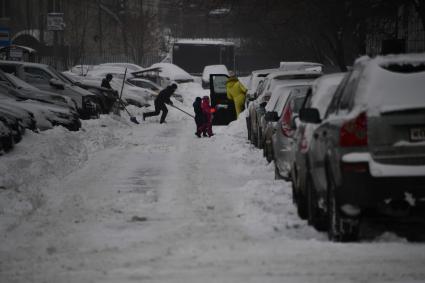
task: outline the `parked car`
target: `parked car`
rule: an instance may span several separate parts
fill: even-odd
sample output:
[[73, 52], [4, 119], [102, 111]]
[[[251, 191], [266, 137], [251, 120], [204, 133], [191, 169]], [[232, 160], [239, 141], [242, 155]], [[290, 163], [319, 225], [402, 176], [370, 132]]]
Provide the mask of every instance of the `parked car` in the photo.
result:
[[279, 69], [279, 70], [284, 71], [313, 71], [323, 73], [323, 65], [319, 63], [313, 62], [290, 62], [292, 61], [287, 62], [283, 61], [284, 62], [280, 62]]
[[[151, 81], [147, 79], [139, 78], [130, 78], [126, 80], [128, 81], [127, 82], [132, 85], [140, 88], [144, 90], [150, 97], [154, 99], [163, 88], [154, 82]], [[178, 89], [173, 93], [172, 97], [177, 100], [181, 102], [183, 102], [184, 101], [182, 93], [180, 93]]]
[[20, 119], [23, 126], [28, 129], [33, 130], [39, 129], [40, 130], [46, 130], [59, 125], [63, 126], [69, 130], [76, 131], [82, 126], [77, 112], [66, 106], [62, 106], [51, 103], [42, 102], [28, 99], [24, 100], [11, 94], [8, 90], [0, 86], [0, 111], [3, 107], [6, 112], [14, 111], [14, 116]]
[[272, 134], [272, 145], [274, 158], [275, 172], [275, 179], [284, 179], [289, 181], [291, 177], [291, 166], [293, 158], [291, 149], [294, 143], [293, 138], [294, 132], [296, 128], [296, 118], [306, 96], [309, 87], [313, 81], [310, 81], [293, 88], [289, 94], [281, 111], [280, 117], [278, 121], [278, 129]]
[[257, 147], [261, 149], [263, 146], [262, 130], [260, 123], [261, 116], [265, 114], [265, 107], [271, 96], [272, 91], [278, 86], [284, 85], [288, 86], [295, 85], [300, 85], [310, 83], [315, 79], [321, 76], [321, 73], [317, 72], [294, 71], [290, 72], [276, 72], [272, 73], [267, 76], [263, 86], [261, 92], [258, 97], [254, 102], [249, 105], [248, 114], [250, 118], [251, 126], [251, 142]]
[[207, 65], [209, 66], [205, 66], [202, 73], [202, 87], [205, 89], [209, 89], [210, 87], [210, 75], [213, 74], [229, 75], [229, 72], [226, 66], [224, 65]]
[[18, 119], [23, 127], [27, 129], [35, 131], [36, 129], [36, 122], [33, 113], [23, 108], [5, 103], [5, 101], [0, 97], [0, 111], [2, 114], [6, 114], [14, 117]]
[[184, 70], [179, 67], [176, 65], [169, 63], [155, 63], [149, 68], [158, 68], [159, 70], [159, 80], [161, 87], [165, 88], [165, 87], [169, 85], [173, 82], [175, 82], [179, 84], [181, 83], [185, 83], [194, 82], [194, 80], [192, 76]]
[[75, 84], [64, 75], [60, 73], [53, 68], [47, 65], [34, 63], [9, 61], [0, 61], [0, 67], [4, 72], [12, 74], [30, 84], [42, 90], [44, 90], [72, 98], [76, 103], [78, 112], [81, 118], [87, 119], [99, 117], [100, 109], [97, 96], [81, 88]]
[[136, 64], [122, 62], [119, 62], [115, 63], [103, 63], [95, 66], [94, 68], [97, 69], [97, 68], [114, 67], [127, 68], [129, 73], [136, 72], [144, 70], [144, 68]]
[[12, 139], [12, 144], [10, 148], [15, 144], [21, 141], [22, 137], [25, 133], [25, 129], [23, 124], [21, 118], [16, 116], [13, 114], [0, 110], [0, 122], [4, 123], [10, 130], [11, 135]]
[[394, 221], [415, 220], [424, 221], [425, 179], [425, 103], [423, 92], [425, 85], [425, 56], [420, 54], [369, 58], [365, 57], [358, 60], [339, 86], [323, 119], [321, 119], [319, 110], [315, 108], [305, 108], [300, 114], [300, 118], [306, 122], [320, 124], [313, 134], [317, 141], [311, 145], [310, 153], [313, 157], [309, 162], [312, 178], [321, 181], [320, 186], [315, 181], [318, 207], [326, 209], [328, 220], [328, 233], [331, 240], [338, 241], [358, 240], [360, 221], [370, 217], [376, 218], [380, 216], [389, 217]]
[[13, 147], [13, 141], [12, 132], [10, 128], [8, 127], [6, 123], [1, 120], [1, 117], [0, 119], [0, 155], [4, 154], [3, 153], [8, 151], [12, 149]]
[[263, 135], [262, 133], [263, 141], [263, 154], [267, 161], [270, 162], [274, 160], [273, 149], [272, 137], [278, 129], [279, 125], [278, 122], [283, 109], [293, 89], [306, 86], [287, 86], [283, 85], [275, 88], [272, 93], [271, 97], [269, 101], [265, 107], [265, 113], [262, 117], [260, 123], [263, 130]]
[[[252, 72], [248, 79], [247, 86], [247, 91], [245, 103], [245, 109], [249, 109], [249, 104], [257, 98], [260, 91], [263, 83], [265, 79], [269, 74], [278, 70], [279, 69], [266, 69], [264, 70], [257, 70]], [[246, 115], [246, 121], [248, 137], [248, 140], [251, 140], [251, 123], [250, 119], [251, 119], [249, 115]]]
[[[302, 219], [308, 218], [309, 224], [313, 225], [316, 229], [321, 230], [326, 229], [326, 218], [322, 212], [316, 205], [316, 201], [312, 201], [315, 197], [315, 191], [310, 188], [315, 186], [310, 174], [308, 165], [310, 145], [314, 142], [313, 133], [318, 126], [317, 124], [305, 123], [297, 119], [297, 126], [293, 138], [294, 142], [292, 148], [292, 155], [294, 158], [291, 167], [291, 174], [293, 193], [293, 199], [297, 206], [298, 213]], [[315, 81], [313, 85], [308, 90], [306, 99], [303, 106], [300, 111], [305, 108], [309, 108], [313, 107], [319, 110], [321, 120], [323, 118], [337, 87], [342, 80], [345, 74], [339, 73], [330, 75], [323, 76]]]

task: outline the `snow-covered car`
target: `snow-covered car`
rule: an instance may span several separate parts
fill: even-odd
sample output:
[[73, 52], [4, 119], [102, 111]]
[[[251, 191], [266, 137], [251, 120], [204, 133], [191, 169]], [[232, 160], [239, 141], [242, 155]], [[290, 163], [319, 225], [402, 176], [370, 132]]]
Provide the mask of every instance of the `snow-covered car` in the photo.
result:
[[155, 63], [149, 68], [158, 68], [159, 70], [160, 83], [161, 87], [165, 87], [169, 85], [173, 82], [180, 83], [184, 83], [193, 82], [194, 80], [192, 76], [184, 70], [177, 66], [173, 64], [169, 63]]
[[53, 92], [60, 95], [70, 97], [75, 101], [79, 115], [83, 119], [98, 118], [100, 111], [100, 109], [97, 96], [81, 88], [68, 78], [50, 66], [43, 64], [25, 62], [9, 61], [0, 61], [0, 67], [5, 73], [10, 73], [30, 84], [42, 90]]
[[263, 146], [262, 130], [260, 123], [261, 118], [265, 111], [265, 107], [271, 96], [272, 92], [277, 86], [286, 85], [288, 86], [293, 85], [299, 85], [312, 82], [317, 78], [321, 76], [321, 73], [317, 72], [301, 71], [279, 71], [270, 73], [266, 78], [256, 100], [249, 105], [248, 112], [251, 130], [250, 129], [251, 137], [251, 142], [257, 147], [261, 149]]
[[[88, 71], [85, 77], [89, 79], [99, 79], [101, 80], [105, 78], [107, 74], [111, 74], [115, 79], [124, 79], [125, 69], [124, 67], [114, 66], [108, 66], [98, 67], [97, 65], [97, 67], [93, 69]], [[128, 77], [132, 77], [131, 73], [128, 69], [126, 76], [128, 79]]]
[[295, 86], [297, 87], [292, 88], [286, 100], [282, 109], [280, 109], [281, 112], [279, 120], [277, 122], [277, 130], [272, 135], [271, 139], [273, 156], [275, 168], [275, 179], [284, 179], [289, 181], [291, 177], [291, 165], [293, 161], [293, 157], [291, 148], [294, 144], [294, 132], [296, 128], [295, 119], [298, 115], [298, 112], [301, 107], [303, 102], [305, 99], [309, 87], [314, 81], [307, 82]]
[[[316, 205], [316, 200], [315, 185], [310, 175], [308, 163], [311, 143], [316, 141], [313, 137], [313, 133], [319, 124], [305, 123], [297, 119], [297, 127], [293, 136], [294, 141], [292, 148], [293, 163], [291, 165], [291, 174], [293, 194], [292, 194], [294, 203], [297, 205], [298, 214], [303, 218], [308, 218], [308, 222], [318, 230], [322, 230], [326, 228], [326, 217], [323, 217], [323, 211], [319, 210]], [[331, 101], [336, 89], [345, 75], [344, 73], [337, 73], [323, 76], [315, 81], [307, 93], [307, 97], [301, 110], [305, 108], [317, 108], [319, 112], [322, 120]]]
[[202, 73], [202, 87], [205, 89], [209, 89], [210, 85], [210, 75], [212, 74], [229, 75], [229, 72], [226, 66], [224, 65], [207, 65], [209, 66], [205, 66]]
[[3, 87], [8, 88], [9, 92], [18, 98], [26, 100], [29, 99], [48, 103], [52, 103], [58, 105], [72, 108], [72, 109], [76, 110], [76, 104], [74, 100], [69, 97], [60, 95], [50, 92], [41, 90], [29, 84], [15, 76], [11, 74], [5, 73], [0, 70], [0, 83]]
[[[262, 89], [262, 83], [263, 85], [265, 79], [270, 73], [278, 71], [278, 69], [265, 69], [263, 70], [257, 70], [252, 72], [247, 81], [247, 91], [245, 103], [245, 109], [249, 109], [249, 106], [251, 102], [255, 100], [258, 96]], [[248, 110], [248, 115], [246, 115], [246, 120], [247, 132], [248, 140], [250, 140], [250, 142], [252, 138], [251, 131], [251, 118]]]
[[116, 62], [118, 63], [106, 63], [100, 64], [95, 66], [94, 69], [98, 69], [108, 67], [116, 67], [123, 68], [124, 70], [126, 67], [129, 73], [135, 72], [142, 71], [144, 68], [136, 64], [130, 63], [120, 62]]
[[323, 64], [319, 63], [311, 62], [295, 62], [290, 61], [286, 62], [280, 62], [279, 69], [279, 70], [284, 71], [315, 71], [321, 73], [323, 72]]
[[10, 104], [8, 99], [2, 99], [2, 95], [0, 93], [0, 111], [1, 113], [10, 115], [18, 119], [23, 127], [30, 130], [36, 130], [36, 122], [33, 113], [25, 109], [20, 107], [17, 105]]
[[13, 148], [13, 141], [12, 132], [11, 130], [5, 122], [4, 123], [0, 117], [0, 155], [4, 152], [6, 152]]
[[76, 65], [72, 67], [66, 72], [68, 72], [75, 75], [80, 76], [86, 76], [87, 73], [95, 67], [92, 65]]
[[18, 117], [14, 114], [12, 114], [8, 111], [6, 111], [0, 110], [0, 121], [2, 122], [10, 129], [11, 135], [13, 139], [13, 144], [20, 142], [25, 132], [25, 130], [24, 126], [20, 117]]
[[275, 133], [279, 130], [279, 126], [278, 122], [281, 116], [284, 107], [291, 95], [291, 92], [296, 88], [304, 88], [307, 86], [286, 86], [284, 85], [276, 87], [273, 91], [270, 99], [267, 104], [265, 108], [265, 113], [262, 117], [260, 121], [261, 127], [263, 130], [262, 136], [263, 140], [263, 155], [269, 163], [274, 159], [273, 151], [274, 153], [272, 138]]
[[425, 87], [425, 54], [411, 54], [396, 56], [386, 56], [374, 58], [364, 57], [357, 60], [353, 68], [345, 77], [336, 91], [323, 119], [317, 108], [305, 108], [300, 113], [301, 120], [311, 123], [320, 124], [314, 131], [315, 142], [311, 144], [309, 164], [315, 185], [317, 207], [325, 211], [328, 221], [328, 233], [331, 240], [338, 241], [358, 240], [361, 221], [371, 217], [384, 219], [393, 218], [397, 215], [399, 219], [424, 221], [425, 197], [425, 101], [423, 91]]
[[[130, 78], [126, 80], [128, 81], [127, 82], [134, 86], [139, 87], [143, 89], [148, 91], [151, 95], [152, 98], [155, 98], [158, 94], [163, 88], [157, 84], [147, 79], [139, 78]], [[183, 96], [179, 91], [178, 89], [173, 93], [172, 97], [177, 100], [181, 102], [183, 102]]]
[[24, 100], [16, 97], [8, 92], [7, 89], [0, 87], [0, 110], [3, 106], [6, 112], [8, 110], [21, 120], [23, 126], [31, 130], [39, 129], [40, 130], [45, 130], [50, 129], [55, 126], [62, 126], [72, 131], [80, 130], [81, 123], [77, 112], [68, 107], [29, 99]]

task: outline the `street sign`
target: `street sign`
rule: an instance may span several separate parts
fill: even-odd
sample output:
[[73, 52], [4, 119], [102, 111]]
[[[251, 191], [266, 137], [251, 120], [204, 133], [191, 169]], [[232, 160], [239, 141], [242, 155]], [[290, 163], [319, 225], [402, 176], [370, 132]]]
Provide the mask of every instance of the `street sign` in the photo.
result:
[[23, 51], [22, 49], [15, 46], [11, 46], [9, 50], [9, 54], [10, 60], [18, 61], [22, 60], [23, 56]]
[[64, 14], [62, 13], [48, 13], [47, 16], [47, 30], [52, 31], [63, 31], [65, 27], [65, 24], [63, 18]]
[[10, 29], [6, 28], [0, 28], [0, 46], [9, 46], [11, 44], [10, 37]]

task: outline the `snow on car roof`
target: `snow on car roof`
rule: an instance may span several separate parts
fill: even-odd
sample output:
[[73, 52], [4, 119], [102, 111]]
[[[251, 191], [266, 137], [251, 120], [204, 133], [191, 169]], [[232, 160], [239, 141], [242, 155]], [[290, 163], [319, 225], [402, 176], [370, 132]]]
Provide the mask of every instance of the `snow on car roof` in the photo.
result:
[[[355, 103], [358, 107], [368, 108], [368, 115], [378, 115], [382, 113], [412, 109], [425, 108], [425, 101], [423, 91], [425, 88], [425, 54], [407, 54], [401, 55], [380, 56], [373, 59], [364, 57], [357, 60], [352, 75], [359, 79], [358, 87], [356, 92]], [[408, 70], [408, 66], [411, 66], [411, 70]], [[422, 65], [424, 68], [417, 68]]]
[[311, 99], [311, 103], [310, 107], [319, 109], [318, 110], [322, 119], [329, 105], [338, 86], [346, 74], [344, 73], [338, 73], [336, 74], [332, 74], [323, 76], [317, 79], [312, 86], [312, 90], [313, 94]]
[[158, 67], [160, 68], [159, 72], [161, 77], [167, 77], [171, 79], [171, 80], [184, 79], [193, 79], [191, 75], [176, 65], [169, 63], [156, 63], [151, 66], [151, 68], [155, 68]]

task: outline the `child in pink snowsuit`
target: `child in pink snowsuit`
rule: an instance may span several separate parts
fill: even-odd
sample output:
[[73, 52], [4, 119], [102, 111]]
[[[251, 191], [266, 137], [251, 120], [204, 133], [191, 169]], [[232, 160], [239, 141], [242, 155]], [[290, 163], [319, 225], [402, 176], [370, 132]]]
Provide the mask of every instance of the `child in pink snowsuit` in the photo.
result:
[[212, 109], [214, 108], [211, 108], [209, 98], [208, 96], [204, 96], [202, 100], [201, 107], [203, 114], [204, 112], [205, 120], [205, 125], [203, 128], [203, 136], [207, 136], [207, 133], [209, 137], [210, 137], [214, 135], [212, 131]]

